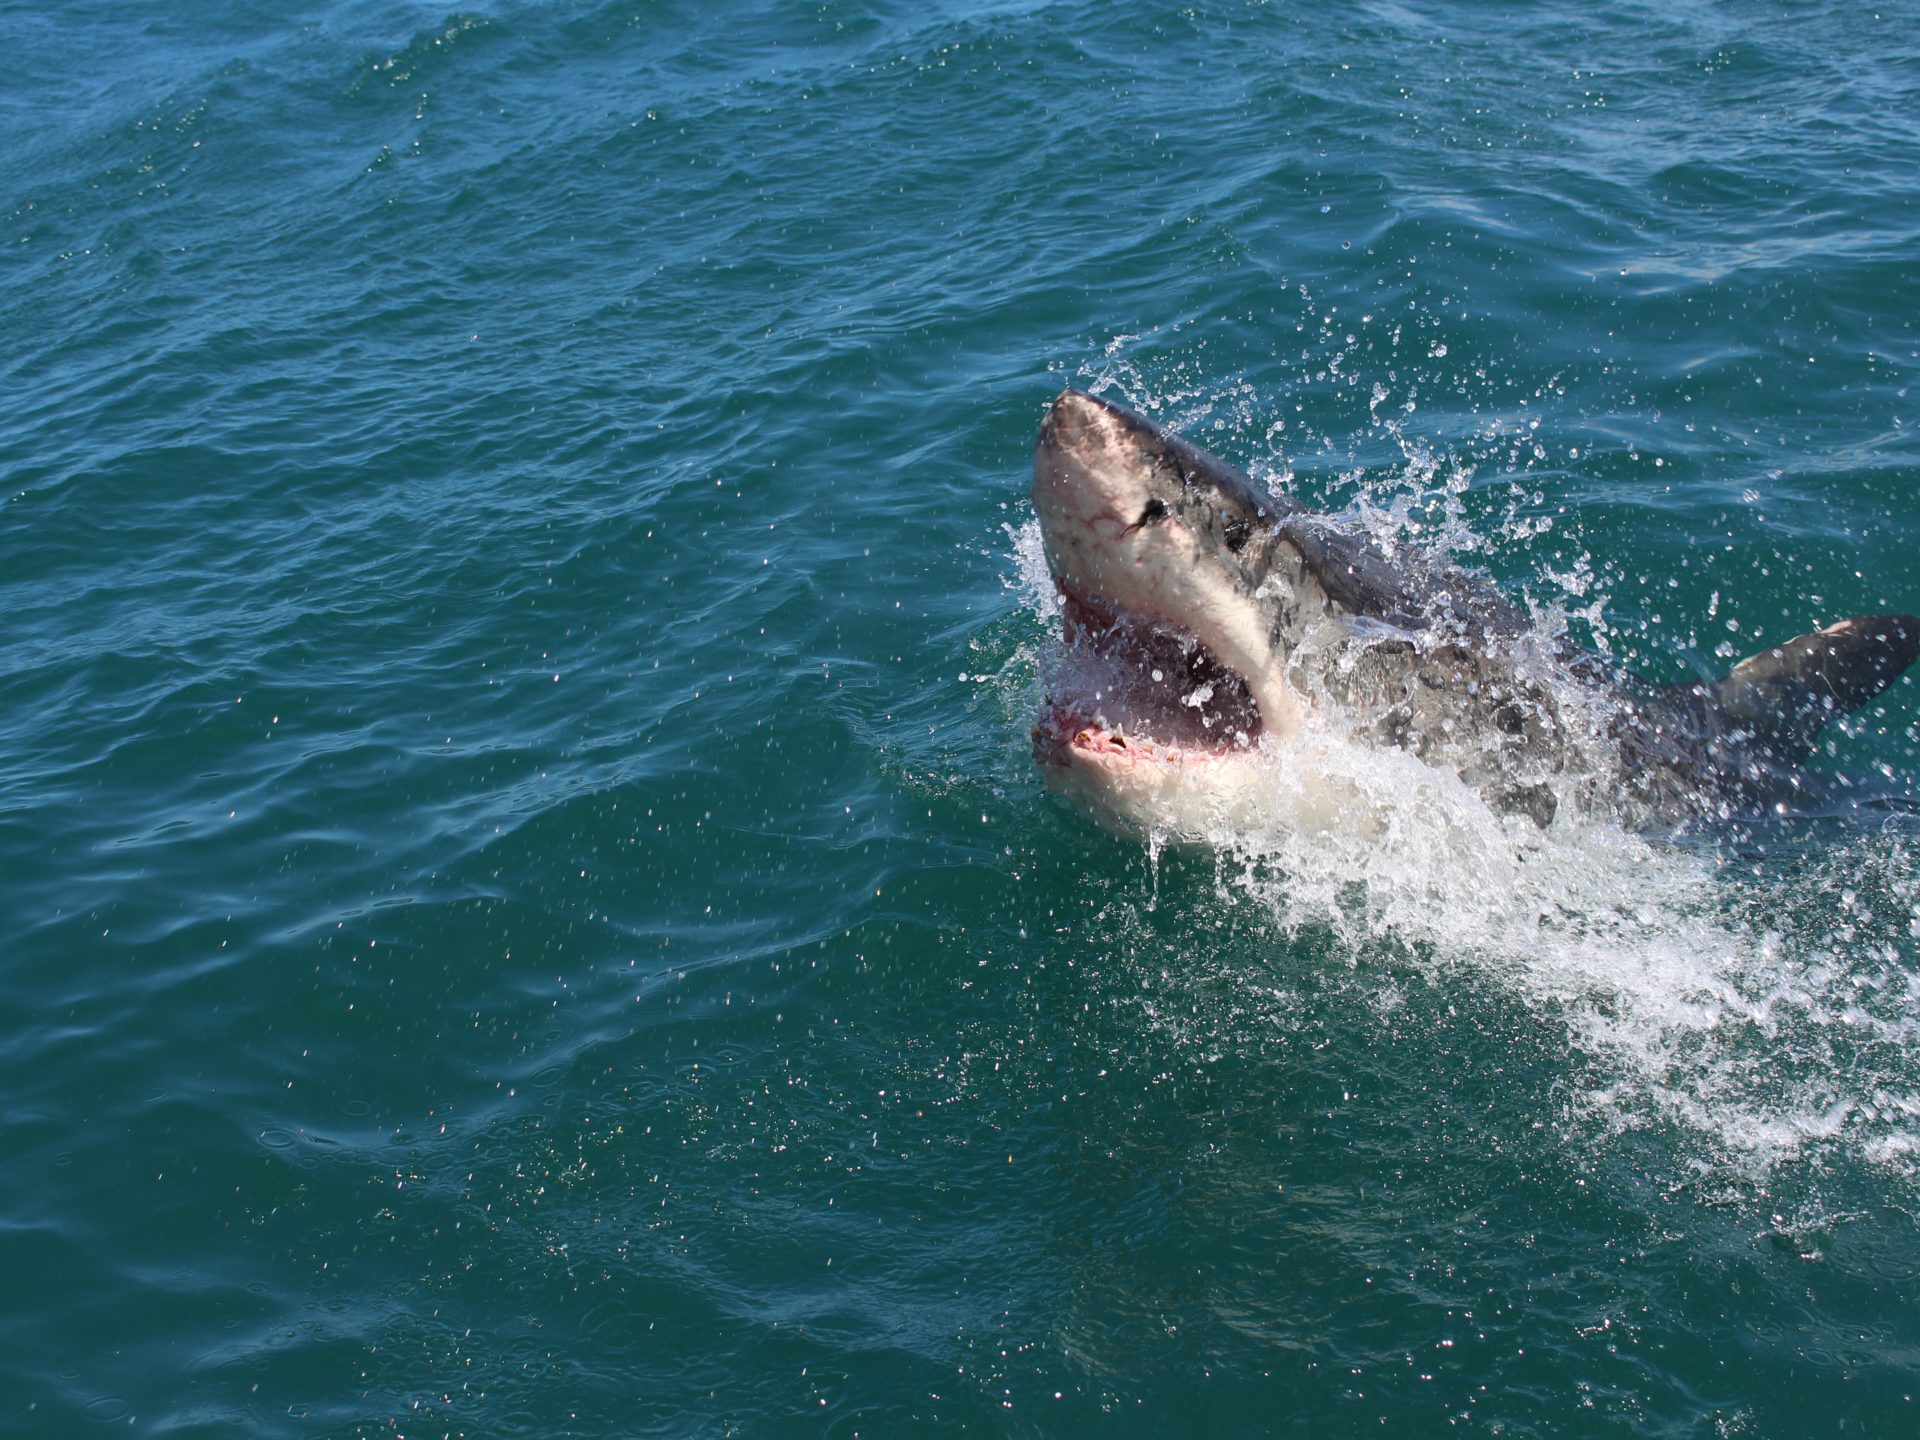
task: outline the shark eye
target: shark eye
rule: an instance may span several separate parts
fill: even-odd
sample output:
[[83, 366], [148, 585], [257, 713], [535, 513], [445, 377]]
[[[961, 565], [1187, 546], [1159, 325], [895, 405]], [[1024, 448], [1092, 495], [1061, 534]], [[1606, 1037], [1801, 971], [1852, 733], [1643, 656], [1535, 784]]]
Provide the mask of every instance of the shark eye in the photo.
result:
[[1163, 500], [1158, 497], [1154, 497], [1147, 502], [1136, 524], [1143, 526], [1155, 520], [1165, 518], [1169, 513], [1168, 508]]
[[1243, 549], [1251, 538], [1253, 527], [1251, 522], [1244, 518], [1236, 518], [1226, 522], [1223, 528], [1223, 539], [1229, 550], [1236, 553]]

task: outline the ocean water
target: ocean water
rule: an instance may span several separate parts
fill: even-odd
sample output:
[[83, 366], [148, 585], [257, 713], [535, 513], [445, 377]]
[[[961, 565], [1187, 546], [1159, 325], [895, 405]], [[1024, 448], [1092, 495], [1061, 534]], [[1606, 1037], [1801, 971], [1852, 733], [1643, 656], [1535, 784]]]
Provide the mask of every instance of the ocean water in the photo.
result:
[[75, 4], [0, 10], [0, 917], [0, 1433], [25, 1436], [1912, 1435], [1920, 1417], [1920, 692], [1902, 681], [1816, 757], [1803, 806], [1731, 833], [1662, 838], [1579, 815], [1534, 833], [1405, 757], [1325, 746], [1395, 820], [1366, 844], [1252, 829], [1199, 849], [1118, 842], [1044, 794], [1026, 748], [1054, 624], [1025, 485], [1035, 424], [1068, 382], [1133, 403], [1294, 494], [1454, 554], [1621, 664], [1680, 681], [1838, 616], [1920, 606], [1920, 49], [1910, 8], [1829, 3], [1208, 5], [487, 3]]

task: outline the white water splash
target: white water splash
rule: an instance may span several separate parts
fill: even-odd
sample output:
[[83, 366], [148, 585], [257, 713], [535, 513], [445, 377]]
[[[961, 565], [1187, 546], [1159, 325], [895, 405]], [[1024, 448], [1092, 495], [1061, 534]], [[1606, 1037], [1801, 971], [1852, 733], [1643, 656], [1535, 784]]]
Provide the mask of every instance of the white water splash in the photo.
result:
[[[1764, 1170], [1832, 1147], [1911, 1176], [1920, 1146], [1920, 1001], [1908, 929], [1920, 873], [1901, 841], [1869, 837], [1824, 856], [1790, 882], [1717, 854], [1657, 843], [1604, 820], [1563, 820], [1546, 830], [1492, 811], [1470, 787], [1403, 754], [1321, 740], [1314, 763], [1331, 765], [1387, 819], [1374, 836], [1256, 826], [1214, 836], [1216, 846], [1241, 861], [1231, 885], [1289, 929], [1329, 927], [1354, 951], [1382, 943], [1422, 952], [1510, 995], [1561, 1028], [1579, 1063], [1568, 1071], [1570, 1107], [1589, 1133], [1676, 1123], [1709, 1139], [1718, 1159]], [[1864, 865], [1883, 871], [1877, 903], [1842, 885]]]
[[[1898, 834], [1860, 834], [1811, 858], [1791, 846], [1753, 858], [1648, 838], [1571, 806], [1544, 832], [1524, 818], [1495, 813], [1472, 787], [1406, 753], [1350, 740], [1335, 718], [1321, 717], [1286, 745], [1268, 740], [1231, 805], [1206, 797], [1149, 841], [1154, 856], [1170, 834], [1204, 833], [1218, 856], [1229, 903], [1257, 905], [1283, 932], [1330, 931], [1355, 954], [1386, 947], [1451, 969], [1469, 989], [1490, 986], [1563, 1034], [1569, 1057], [1565, 1101], [1575, 1132], [1592, 1137], [1669, 1126], [1696, 1137], [1694, 1168], [1731, 1168], [1759, 1181], [1780, 1166], [1841, 1156], [1893, 1176], [1920, 1179], [1920, 987], [1914, 953], [1920, 930], [1920, 860]], [[1033, 610], [1050, 622], [1057, 606], [1034, 522], [1011, 528], [1018, 585]], [[1381, 530], [1403, 524], [1406, 510], [1372, 506]], [[1248, 985], [1270, 986], [1271, 975], [1249, 975]], [[1356, 983], [1394, 984], [1382, 973]]]

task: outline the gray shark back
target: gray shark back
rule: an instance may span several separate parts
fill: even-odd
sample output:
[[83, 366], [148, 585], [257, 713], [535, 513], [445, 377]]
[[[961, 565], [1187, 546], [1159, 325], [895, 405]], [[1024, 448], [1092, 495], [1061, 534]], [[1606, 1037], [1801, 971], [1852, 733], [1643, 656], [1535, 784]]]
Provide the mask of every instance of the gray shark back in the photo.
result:
[[1491, 585], [1454, 566], [1439, 564], [1426, 552], [1408, 549], [1392, 555], [1376, 540], [1324, 516], [1303, 509], [1282, 519], [1275, 528], [1275, 540], [1296, 552], [1302, 565], [1334, 607], [1343, 612], [1410, 630], [1442, 629], [1459, 638], [1519, 635], [1530, 626], [1530, 616]]
[[1856, 616], [1759, 652], [1713, 683], [1657, 688], [1564, 641], [1548, 642], [1526, 612], [1487, 582], [1412, 548], [1390, 552], [1380, 541], [1326, 516], [1296, 508], [1273, 523], [1271, 569], [1301, 597], [1290, 623], [1296, 676], [1360, 717], [1371, 737], [1452, 769], [1497, 807], [1549, 823], [1566, 788], [1603, 790], [1640, 822], [1690, 820], [1769, 800], [1788, 786], [1827, 725], [1872, 701], [1920, 657], [1920, 618], [1899, 614]]

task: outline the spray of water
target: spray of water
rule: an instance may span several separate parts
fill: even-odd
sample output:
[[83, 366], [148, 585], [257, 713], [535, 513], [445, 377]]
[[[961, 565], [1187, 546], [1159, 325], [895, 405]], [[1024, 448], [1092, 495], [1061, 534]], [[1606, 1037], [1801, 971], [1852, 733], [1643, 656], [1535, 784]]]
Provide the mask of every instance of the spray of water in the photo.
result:
[[[1288, 743], [1263, 742], [1251, 802], [1216, 811], [1204, 838], [1217, 854], [1227, 903], [1256, 906], [1282, 931], [1328, 933], [1355, 954], [1389, 947], [1448, 967], [1468, 985], [1495, 989], [1562, 1033], [1569, 1055], [1566, 1102], [1579, 1133], [1591, 1136], [1659, 1126], [1691, 1135], [1712, 1164], [1763, 1177], [1785, 1164], [1842, 1160], [1912, 1183], [1920, 1176], [1920, 857], [1904, 829], [1885, 821], [1848, 830], [1675, 840], [1638, 834], [1600, 807], [1566, 807], [1549, 828], [1493, 811], [1473, 788], [1403, 752], [1356, 741], [1344, 716], [1323, 713]], [[1489, 539], [1468, 529], [1460, 500], [1470, 471], [1406, 438], [1396, 417], [1386, 429], [1402, 458], [1385, 473], [1347, 474], [1345, 514], [1387, 542], [1442, 547], [1459, 557], [1541, 533], [1520, 493], [1503, 533]], [[1206, 438], [1210, 416], [1239, 407], [1238, 431], [1258, 430], [1245, 386], [1209, 399], [1190, 383], [1154, 389], [1116, 347], [1079, 379]], [[1546, 627], [1565, 627], [1570, 611], [1606, 644], [1602, 588], [1584, 555], [1557, 574], [1541, 574], [1535, 604]], [[1015, 585], [1049, 626], [1057, 606], [1035, 523], [1010, 528]], [[1305, 787], [1336, 789], [1365, 823], [1320, 826], [1300, 798]], [[1045, 658], [1023, 670], [1034, 700]]]

